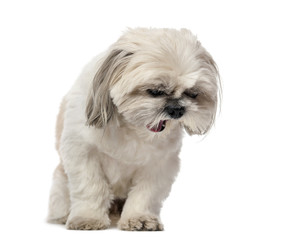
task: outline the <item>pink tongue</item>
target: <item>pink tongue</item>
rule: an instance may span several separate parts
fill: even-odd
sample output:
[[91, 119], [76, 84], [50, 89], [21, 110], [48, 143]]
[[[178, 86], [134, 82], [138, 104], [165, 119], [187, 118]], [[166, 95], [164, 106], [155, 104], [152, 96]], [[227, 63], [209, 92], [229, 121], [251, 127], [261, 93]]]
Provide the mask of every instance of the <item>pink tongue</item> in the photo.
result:
[[163, 127], [164, 121], [160, 121], [158, 124], [151, 128], [148, 127], [148, 129], [154, 132], [160, 132], [161, 131]]

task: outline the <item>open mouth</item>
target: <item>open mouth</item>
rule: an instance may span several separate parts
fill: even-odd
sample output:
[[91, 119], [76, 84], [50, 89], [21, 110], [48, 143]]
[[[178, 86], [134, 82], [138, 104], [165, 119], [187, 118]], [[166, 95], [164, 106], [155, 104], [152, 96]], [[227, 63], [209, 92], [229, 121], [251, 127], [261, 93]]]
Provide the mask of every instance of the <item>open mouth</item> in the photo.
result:
[[167, 120], [161, 120], [160, 122], [152, 127], [149, 125], [151, 124], [147, 125], [147, 127], [148, 129], [153, 132], [160, 132], [164, 130], [165, 129]]

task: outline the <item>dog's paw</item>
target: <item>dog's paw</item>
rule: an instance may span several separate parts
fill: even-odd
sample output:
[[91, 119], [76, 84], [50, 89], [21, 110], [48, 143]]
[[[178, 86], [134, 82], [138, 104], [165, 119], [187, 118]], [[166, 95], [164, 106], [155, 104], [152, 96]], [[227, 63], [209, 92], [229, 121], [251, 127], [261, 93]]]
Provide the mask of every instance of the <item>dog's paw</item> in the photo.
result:
[[47, 220], [48, 223], [59, 224], [66, 224], [68, 216], [63, 216], [65, 217], [56, 218], [48, 217]]
[[67, 224], [67, 229], [72, 230], [101, 230], [106, 229], [109, 227], [110, 223], [111, 222], [99, 220], [95, 219], [79, 217], [74, 217], [74, 218], [68, 221]]
[[121, 219], [118, 224], [119, 229], [129, 231], [162, 231], [164, 230], [163, 226], [159, 221], [157, 217], [151, 216], [139, 216], [141, 217], [136, 217], [127, 219], [125, 220]]

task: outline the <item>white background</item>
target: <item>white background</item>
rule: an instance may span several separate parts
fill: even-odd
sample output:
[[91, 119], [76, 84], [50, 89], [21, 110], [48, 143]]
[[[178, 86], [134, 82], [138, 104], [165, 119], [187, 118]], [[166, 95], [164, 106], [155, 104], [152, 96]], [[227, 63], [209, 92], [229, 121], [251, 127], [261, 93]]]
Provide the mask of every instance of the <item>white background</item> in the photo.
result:
[[[0, 167], [0, 239], [62, 239], [167, 239], [171, 237], [190, 239], [291, 239], [291, 156], [290, 152], [291, 120], [291, 59], [290, 8], [285, 1], [157, 1], [131, 1], [127, 0], [117, 1], [52, 1], [1, 1], [0, 6], [0, 122]], [[221, 113], [218, 117], [215, 127], [205, 139], [185, 137], [184, 146], [181, 153], [181, 171], [166, 202], [161, 215], [166, 231], [157, 233], [129, 233], [114, 229], [86, 232], [66, 230], [63, 226], [51, 225], [45, 222], [52, 173], [59, 160], [54, 147], [54, 124], [62, 96], [66, 93], [86, 63], [95, 55], [104, 50], [119, 37], [126, 27], [154, 27], [189, 28], [213, 56], [219, 67], [223, 85], [223, 101]]]

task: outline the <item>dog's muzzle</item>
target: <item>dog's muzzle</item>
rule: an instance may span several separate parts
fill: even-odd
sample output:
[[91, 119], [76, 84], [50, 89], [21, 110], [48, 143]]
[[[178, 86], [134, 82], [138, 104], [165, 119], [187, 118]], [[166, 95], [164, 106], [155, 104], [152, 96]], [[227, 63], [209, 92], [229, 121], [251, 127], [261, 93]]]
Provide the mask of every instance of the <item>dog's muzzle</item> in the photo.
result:
[[184, 107], [180, 105], [179, 104], [177, 99], [174, 99], [169, 102], [168, 103], [165, 108], [164, 110], [170, 117], [174, 119], [178, 119], [182, 117], [184, 115], [185, 111], [185, 107]]
[[183, 116], [185, 112], [185, 107], [181, 107], [181, 106], [179, 107], [169, 106], [165, 108], [165, 110], [170, 117], [174, 119], [177, 119]]

